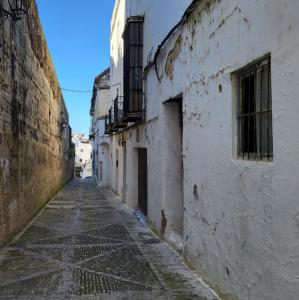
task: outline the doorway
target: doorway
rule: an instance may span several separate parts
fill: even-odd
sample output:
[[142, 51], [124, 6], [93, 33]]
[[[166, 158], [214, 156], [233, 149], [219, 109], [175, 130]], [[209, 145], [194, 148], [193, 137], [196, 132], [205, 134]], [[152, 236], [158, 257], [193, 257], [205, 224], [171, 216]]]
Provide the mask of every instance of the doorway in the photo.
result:
[[126, 200], [126, 194], [127, 184], [126, 180], [127, 176], [126, 172], [127, 166], [127, 152], [126, 143], [124, 140], [123, 145], [123, 202], [127, 201]]
[[138, 151], [138, 206], [143, 213], [147, 216], [148, 212], [148, 174], [147, 153], [147, 149], [143, 148], [139, 148]]
[[164, 102], [165, 124], [164, 122], [165, 129], [164, 148], [163, 153], [164, 151], [165, 184], [164, 188], [165, 202], [165, 212], [167, 220], [167, 229], [168, 234], [174, 234], [183, 238], [184, 209], [183, 191], [184, 181], [183, 148], [183, 100], [182, 96], [179, 96]]
[[118, 193], [118, 179], [119, 171], [118, 173], [119, 165], [119, 153], [118, 149], [116, 149], [115, 162], [115, 185], [114, 189], [115, 187], [115, 192]]
[[103, 163], [104, 162], [100, 161], [100, 183], [104, 182], [103, 181]]
[[98, 180], [100, 184], [101, 187], [110, 187], [111, 185], [111, 170], [110, 159], [109, 148], [109, 144], [105, 142], [102, 142], [99, 146], [98, 157], [99, 161], [98, 174]]

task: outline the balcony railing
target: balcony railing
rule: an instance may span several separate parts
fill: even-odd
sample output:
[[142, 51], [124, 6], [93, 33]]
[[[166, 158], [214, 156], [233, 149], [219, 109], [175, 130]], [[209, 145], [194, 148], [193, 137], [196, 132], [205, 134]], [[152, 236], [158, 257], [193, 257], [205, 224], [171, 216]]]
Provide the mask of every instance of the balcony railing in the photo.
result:
[[108, 114], [105, 118], [105, 134], [110, 134], [119, 130], [115, 127], [114, 116], [114, 111], [113, 107], [111, 107]]
[[123, 101], [123, 97], [119, 96], [118, 95], [114, 101], [114, 128], [117, 129], [123, 128], [126, 127], [126, 123], [123, 120], [124, 112]]

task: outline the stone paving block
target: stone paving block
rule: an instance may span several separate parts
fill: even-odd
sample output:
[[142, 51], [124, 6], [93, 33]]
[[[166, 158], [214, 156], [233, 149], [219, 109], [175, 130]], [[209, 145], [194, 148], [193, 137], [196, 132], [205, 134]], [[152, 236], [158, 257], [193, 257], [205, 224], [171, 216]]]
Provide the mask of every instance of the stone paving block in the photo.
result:
[[132, 241], [132, 238], [126, 229], [124, 225], [120, 224], [115, 224], [104, 227], [86, 232], [87, 235], [101, 237], [109, 237], [117, 240]]
[[141, 283], [147, 282], [149, 284], [153, 286], [159, 286], [160, 284], [151, 268], [148, 263], [144, 258], [136, 245], [128, 245], [123, 247], [105, 255], [93, 259], [87, 262], [82, 264], [82, 267], [90, 269], [95, 271], [107, 273]]
[[[107, 244], [114, 244], [121, 243], [121, 241], [105, 238], [96, 237], [80, 234], [74, 234], [72, 235], [67, 235], [65, 236], [48, 239], [44, 239], [38, 240], [32, 243], [32, 244], [39, 245], [86, 245]], [[92, 232], [94, 231], [90, 231], [88, 232]]]

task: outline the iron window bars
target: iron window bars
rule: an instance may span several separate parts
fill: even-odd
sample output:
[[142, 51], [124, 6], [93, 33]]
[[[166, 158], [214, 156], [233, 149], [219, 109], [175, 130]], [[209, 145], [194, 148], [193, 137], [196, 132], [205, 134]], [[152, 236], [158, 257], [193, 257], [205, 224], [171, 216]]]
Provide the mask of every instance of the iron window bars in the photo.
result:
[[238, 109], [237, 113], [238, 131], [238, 157], [242, 159], [273, 161], [273, 144], [272, 121], [272, 106], [271, 83], [271, 59], [269, 55], [267, 57], [251, 64], [237, 73], [238, 83]]
[[139, 16], [138, 16], [128, 18], [126, 26], [124, 32], [123, 36], [124, 42], [124, 102], [123, 106], [124, 112], [123, 120], [127, 122], [134, 122], [142, 119], [143, 111], [143, 84], [142, 80], [143, 64], [143, 24], [144, 18]]

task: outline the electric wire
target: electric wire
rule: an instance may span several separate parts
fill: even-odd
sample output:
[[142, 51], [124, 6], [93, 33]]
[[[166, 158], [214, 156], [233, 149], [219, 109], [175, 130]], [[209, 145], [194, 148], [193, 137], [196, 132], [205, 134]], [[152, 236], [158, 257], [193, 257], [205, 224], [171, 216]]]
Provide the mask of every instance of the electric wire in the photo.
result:
[[[93, 90], [77, 90], [65, 88], [60, 87], [61, 90], [64, 91], [76, 93], [93, 93]], [[111, 89], [109, 88], [114, 87], [122, 84], [120, 83], [119, 83], [112, 85], [108, 86], [104, 86], [94, 85], [95, 88], [101, 89], [105, 90], [103, 89]]]

